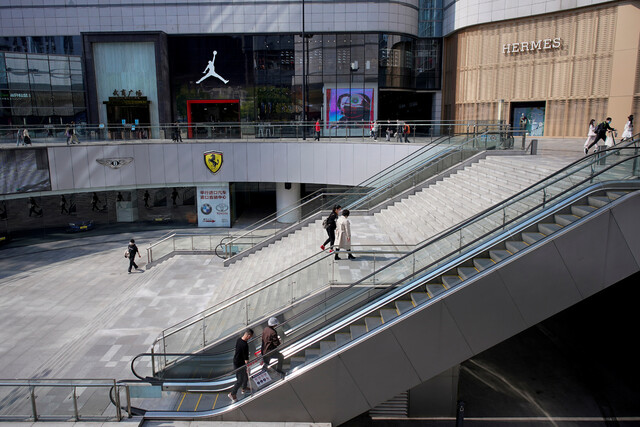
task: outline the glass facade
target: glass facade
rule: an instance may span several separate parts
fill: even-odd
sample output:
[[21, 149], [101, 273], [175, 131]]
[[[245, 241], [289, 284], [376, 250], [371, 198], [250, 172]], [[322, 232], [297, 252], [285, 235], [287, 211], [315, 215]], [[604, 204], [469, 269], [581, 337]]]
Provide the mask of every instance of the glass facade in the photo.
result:
[[419, 9], [418, 33], [420, 37], [426, 38], [427, 37], [442, 37], [443, 7], [443, 0], [420, 0]]
[[0, 37], [0, 125], [37, 124], [45, 125], [67, 123], [71, 121], [82, 122], [86, 120], [85, 90], [82, 63], [80, 37]]
[[[301, 35], [201, 36], [169, 36], [170, 75], [174, 116], [178, 122], [289, 121], [302, 120], [303, 86], [306, 90], [307, 120], [329, 121], [333, 113], [329, 101], [339, 99], [345, 93], [356, 93], [360, 100], [368, 104], [369, 114], [363, 120], [371, 118], [390, 119], [398, 117], [378, 117], [377, 106], [385, 90], [439, 90], [441, 82], [441, 59], [442, 43], [440, 38], [420, 39], [414, 37], [375, 33], [333, 33], [309, 35], [303, 39]], [[206, 77], [205, 69], [215, 50], [215, 72], [221, 77]], [[305, 69], [306, 81], [303, 85], [303, 65]]]

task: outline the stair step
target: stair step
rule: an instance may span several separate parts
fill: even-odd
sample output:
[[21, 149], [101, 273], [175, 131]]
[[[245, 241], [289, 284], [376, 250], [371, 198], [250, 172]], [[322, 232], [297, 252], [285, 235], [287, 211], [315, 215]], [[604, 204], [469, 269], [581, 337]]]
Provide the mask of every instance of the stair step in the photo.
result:
[[486, 269], [495, 265], [496, 263], [497, 262], [490, 258], [475, 258], [473, 261], [475, 267], [478, 271], [482, 271]]
[[570, 214], [556, 214], [554, 216], [557, 223], [563, 226], [566, 226], [579, 219], [580, 217]]
[[365, 323], [367, 330], [367, 331], [371, 331], [376, 328], [383, 324], [382, 319], [379, 315], [374, 317], [366, 317], [365, 319]]
[[429, 295], [425, 292], [413, 292], [412, 291], [411, 296], [413, 303], [417, 306], [429, 300], [430, 299]]
[[[447, 287], [445, 288], [450, 288], [458, 284], [462, 281], [460, 277], [458, 276], [446, 275], [448, 276], [442, 276], [442, 278], [443, 284]], [[432, 295], [436, 295], [434, 294], [432, 293]], [[429, 287], [429, 285], [426, 286]]]
[[573, 205], [572, 207], [571, 205], [571, 210], [572, 214], [577, 215], [575, 216], [583, 217], [591, 213], [596, 210], [597, 210], [597, 207], [593, 206], [585, 205]]
[[625, 191], [607, 191], [606, 194], [610, 199], [615, 200], [620, 197], [624, 196], [625, 195], [629, 193]]
[[497, 263], [511, 256], [513, 254], [507, 250], [490, 250], [489, 252], [491, 259]]
[[538, 232], [523, 232], [522, 235], [523, 241], [530, 245], [545, 237], [547, 237], [543, 234]]
[[590, 196], [589, 195], [588, 200], [589, 205], [594, 206], [599, 208], [604, 206], [611, 202], [613, 200], [608, 197], [604, 196]]
[[355, 339], [363, 335], [367, 332], [367, 327], [364, 325], [350, 325], [350, 330], [352, 339]]
[[395, 303], [397, 310], [399, 314], [402, 314], [414, 308], [414, 303], [411, 301], [396, 301]]
[[479, 272], [475, 267], [458, 267], [457, 269], [459, 276], [463, 279], [461, 280], [466, 280], [475, 275]]
[[508, 251], [512, 253], [515, 253], [529, 246], [523, 241], [507, 241], [505, 245]]
[[381, 309], [380, 311], [380, 315], [382, 319], [382, 323], [385, 323], [389, 321], [398, 316], [398, 312], [396, 308], [392, 309]]
[[324, 355], [336, 349], [337, 345], [336, 341], [321, 341], [320, 344], [320, 354]]
[[549, 235], [554, 233], [560, 230], [562, 227], [561, 225], [554, 223], [539, 223], [538, 226], [539, 231], [545, 235]]
[[336, 347], [340, 347], [351, 341], [352, 337], [351, 334], [345, 333], [336, 333], [335, 336]]
[[[446, 286], [446, 288], [444, 284], [429, 284], [425, 286], [427, 287], [426, 288], [431, 297], [434, 297], [443, 292], [450, 286]], [[457, 283], [461, 283], [459, 279]]]
[[289, 359], [290, 363], [290, 369], [293, 369], [299, 366], [304, 364], [306, 362], [306, 358], [304, 357], [294, 356], [296, 357], [292, 357]]

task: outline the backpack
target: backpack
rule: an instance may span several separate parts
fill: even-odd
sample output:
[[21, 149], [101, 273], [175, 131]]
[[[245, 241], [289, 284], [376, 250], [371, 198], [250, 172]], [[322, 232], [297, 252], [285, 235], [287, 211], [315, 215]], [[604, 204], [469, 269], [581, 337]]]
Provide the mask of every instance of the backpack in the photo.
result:
[[604, 132], [606, 128], [605, 126], [605, 122], [600, 122], [602, 123], [598, 124], [595, 130], [595, 133], [598, 134]]
[[325, 230], [328, 229], [329, 225], [328, 223], [328, 219], [326, 217], [322, 222], [322, 226]]

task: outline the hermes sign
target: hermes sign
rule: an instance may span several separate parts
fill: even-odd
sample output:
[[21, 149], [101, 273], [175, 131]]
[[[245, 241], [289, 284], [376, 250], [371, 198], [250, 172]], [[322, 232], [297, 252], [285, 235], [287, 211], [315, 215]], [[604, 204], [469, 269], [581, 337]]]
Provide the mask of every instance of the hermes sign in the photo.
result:
[[562, 45], [562, 40], [557, 37], [552, 39], [543, 39], [535, 41], [530, 41], [515, 43], [504, 44], [502, 48], [504, 54], [509, 54], [527, 52], [533, 52], [543, 50], [560, 49]]

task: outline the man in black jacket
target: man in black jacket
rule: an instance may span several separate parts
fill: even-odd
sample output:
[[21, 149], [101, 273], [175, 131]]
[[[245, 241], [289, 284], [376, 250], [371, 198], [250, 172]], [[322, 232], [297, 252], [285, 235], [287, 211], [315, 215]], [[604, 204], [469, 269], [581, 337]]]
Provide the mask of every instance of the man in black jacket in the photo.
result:
[[607, 131], [616, 131], [616, 129], [612, 128], [610, 124], [612, 120], [611, 117], [607, 117], [605, 121], [601, 123], [597, 126], [595, 131], [596, 133], [596, 137], [592, 143], [584, 150], [586, 155], [593, 145], [596, 145], [599, 140], [606, 141], [606, 135]]
[[249, 361], [249, 349], [248, 340], [252, 337], [254, 333], [252, 329], [248, 329], [244, 332], [243, 336], [237, 339], [233, 361], [234, 368], [236, 369], [236, 376], [237, 380], [228, 396], [233, 403], [237, 402], [237, 392], [241, 387], [244, 394], [250, 393], [250, 389], [247, 387], [248, 383], [248, 369], [247, 365]]

